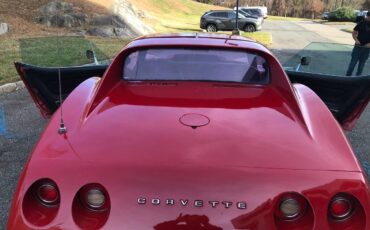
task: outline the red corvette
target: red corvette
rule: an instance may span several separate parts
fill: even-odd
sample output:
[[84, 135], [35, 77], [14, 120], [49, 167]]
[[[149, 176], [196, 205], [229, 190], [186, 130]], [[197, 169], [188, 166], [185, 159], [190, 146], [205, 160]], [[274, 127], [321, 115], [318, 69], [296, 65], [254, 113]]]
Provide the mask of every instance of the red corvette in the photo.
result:
[[[154, 229], [158, 230], [237, 229], [351, 229], [355, 230], [370, 229], [370, 203], [369, 188], [364, 174], [342, 130], [351, 129], [370, 100], [370, 77], [342, 78], [284, 70], [275, 57], [262, 45], [236, 36], [195, 34], [197, 35], [166, 35], [140, 38], [132, 42], [120, 52], [109, 66], [101, 65], [66, 68], [41, 68], [16, 62], [16, 67], [36, 103], [44, 116], [53, 115], [23, 171], [13, 201], [7, 229]], [[60, 102], [58, 76], [62, 79], [63, 104], [62, 111], [58, 108]]]

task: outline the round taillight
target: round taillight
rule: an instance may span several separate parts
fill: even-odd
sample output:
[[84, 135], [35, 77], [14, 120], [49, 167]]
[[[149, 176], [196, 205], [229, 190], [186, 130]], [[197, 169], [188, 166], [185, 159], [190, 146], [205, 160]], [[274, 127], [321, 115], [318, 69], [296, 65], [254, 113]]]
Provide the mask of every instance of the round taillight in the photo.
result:
[[276, 208], [275, 215], [276, 216], [278, 220], [285, 221], [297, 220], [304, 216], [309, 206], [307, 200], [301, 195], [297, 193], [287, 193], [282, 196], [279, 200], [278, 204]]
[[44, 204], [49, 205], [54, 205], [58, 203], [59, 199], [59, 194], [58, 190], [56, 186], [50, 183], [46, 183], [39, 186], [37, 190], [37, 196], [40, 201]]
[[73, 201], [72, 210], [72, 214], [74, 221], [79, 227], [81, 229], [99, 229], [105, 224], [108, 219], [110, 212], [110, 200], [108, 191], [101, 184], [95, 183], [91, 183], [83, 186], [77, 193]]
[[84, 207], [94, 211], [103, 211], [109, 209], [110, 204], [108, 194], [105, 188], [99, 184], [95, 183], [93, 184], [89, 184], [82, 187], [78, 193], [78, 197], [79, 197], [81, 203]]
[[329, 216], [336, 220], [342, 220], [347, 218], [352, 214], [353, 208], [352, 202], [348, 199], [344, 197], [340, 196], [333, 198], [329, 206]]
[[26, 220], [34, 225], [39, 227], [37, 229], [50, 223], [56, 218], [58, 211], [60, 207], [60, 202], [61, 198], [60, 196], [60, 192], [56, 183], [48, 178], [43, 178], [34, 182], [28, 189], [23, 199], [22, 206], [23, 214]]
[[91, 208], [95, 209], [99, 209], [103, 207], [105, 203], [106, 198], [103, 192], [99, 189], [91, 189], [86, 192], [86, 196], [85, 200], [87, 205]]
[[298, 201], [293, 198], [290, 198], [286, 199], [281, 202], [279, 207], [281, 212], [286, 219], [293, 219], [297, 217], [301, 214], [301, 207]]

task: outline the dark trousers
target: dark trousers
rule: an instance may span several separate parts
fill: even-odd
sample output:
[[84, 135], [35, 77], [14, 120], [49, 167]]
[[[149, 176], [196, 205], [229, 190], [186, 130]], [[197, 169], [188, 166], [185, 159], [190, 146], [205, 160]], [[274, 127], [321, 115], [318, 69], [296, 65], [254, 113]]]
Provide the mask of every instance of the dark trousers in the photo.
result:
[[356, 74], [356, 76], [360, 76], [361, 75], [365, 64], [367, 59], [369, 58], [370, 49], [366, 47], [360, 46], [355, 45], [352, 51], [350, 64], [349, 64], [346, 76], [351, 76], [354, 69], [358, 61], [358, 66]]

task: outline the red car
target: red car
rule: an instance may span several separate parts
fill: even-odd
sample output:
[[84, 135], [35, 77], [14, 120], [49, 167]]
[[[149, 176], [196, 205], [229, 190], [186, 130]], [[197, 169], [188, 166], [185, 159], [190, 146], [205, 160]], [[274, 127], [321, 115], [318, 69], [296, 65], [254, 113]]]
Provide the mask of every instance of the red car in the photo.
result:
[[[196, 34], [192, 35], [165, 35], [140, 38], [132, 42], [121, 51], [109, 66], [101, 65], [64, 68], [41, 68], [16, 62], [17, 69], [44, 116], [52, 117], [25, 167], [14, 196], [7, 229], [154, 229], [158, 230], [181, 229], [287, 229], [370, 229], [370, 203], [369, 188], [364, 174], [341, 128], [351, 129], [370, 100], [370, 77], [338, 78], [285, 70], [268, 49], [259, 44], [237, 36]], [[60, 85], [64, 100], [62, 110], [58, 109]]]

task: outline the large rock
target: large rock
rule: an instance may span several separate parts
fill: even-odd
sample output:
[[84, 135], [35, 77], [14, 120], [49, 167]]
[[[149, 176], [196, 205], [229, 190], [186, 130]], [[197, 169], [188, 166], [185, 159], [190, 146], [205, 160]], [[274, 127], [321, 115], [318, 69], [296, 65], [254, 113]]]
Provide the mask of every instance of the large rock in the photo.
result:
[[45, 17], [41, 17], [38, 19], [40, 24], [44, 24], [50, 27], [62, 27], [69, 28], [76, 27], [80, 27], [85, 24], [88, 20], [87, 21], [87, 16], [82, 14], [72, 14], [74, 15], [69, 14], [66, 14], [62, 15], [53, 15]]
[[121, 18], [122, 20], [126, 22], [128, 27], [132, 29], [136, 34], [140, 35], [154, 33], [155, 31], [150, 27], [143, 22], [140, 18], [144, 16], [144, 15], [137, 12], [141, 12], [133, 6], [128, 0], [118, 0], [114, 1], [116, 2], [113, 8], [113, 12]]
[[133, 31], [127, 28], [114, 27], [110, 26], [99, 26], [95, 27], [92, 27], [87, 30], [87, 34], [92, 36], [111, 37], [132, 37], [137, 36]]
[[43, 6], [39, 9], [40, 13], [44, 15], [54, 15], [58, 13], [58, 12], [69, 13], [73, 12], [73, 4], [64, 2], [57, 1], [53, 1]]
[[7, 33], [9, 31], [9, 27], [7, 23], [0, 23], [0, 35]]
[[128, 37], [134, 37], [138, 35], [134, 30], [127, 26], [126, 22], [122, 20], [119, 16], [115, 15], [96, 15], [90, 22], [90, 26], [92, 26], [93, 27], [88, 30], [88, 34], [95, 36], [107, 36]]
[[71, 31], [79, 31], [79, 34], [88, 34], [93, 36], [112, 37], [135, 37], [144, 33], [140, 29], [142, 25], [138, 22], [140, 25], [138, 30], [135, 23], [130, 20], [140, 20], [131, 7], [128, 12], [134, 16], [123, 17], [120, 11], [120, 15], [112, 14], [100, 15], [96, 15], [89, 18], [86, 14], [83, 13], [83, 9], [74, 6], [73, 4], [59, 1], [53, 1], [39, 8], [40, 16], [36, 19], [40, 23], [52, 27], [59, 27], [72, 28]]
[[122, 28], [116, 28], [118, 27], [114, 28], [114, 34], [119, 37], [131, 37], [135, 36], [132, 31]]
[[81, 9], [74, 7], [73, 4], [64, 2], [51, 2], [39, 8], [40, 15], [37, 19], [38, 23], [45, 24], [51, 27], [64, 27], [68, 28], [75, 27], [80, 27], [88, 22], [88, 16], [80, 11]]
[[98, 27], [93, 27], [88, 29], [87, 32], [89, 35], [96, 36], [107, 37], [111, 37], [115, 36], [114, 29], [112, 27], [106, 26], [102, 26]]
[[119, 17], [115, 15], [97, 15], [95, 16], [94, 16], [90, 23], [90, 25], [95, 26], [108, 26], [108, 25], [116, 27], [124, 28], [126, 27], [126, 23]]

